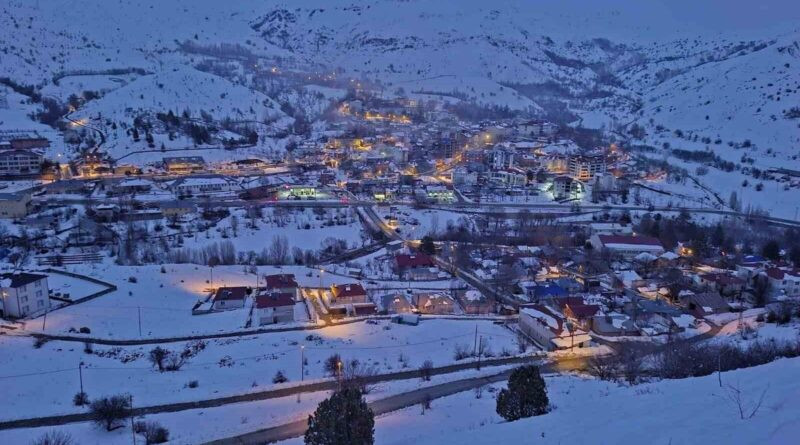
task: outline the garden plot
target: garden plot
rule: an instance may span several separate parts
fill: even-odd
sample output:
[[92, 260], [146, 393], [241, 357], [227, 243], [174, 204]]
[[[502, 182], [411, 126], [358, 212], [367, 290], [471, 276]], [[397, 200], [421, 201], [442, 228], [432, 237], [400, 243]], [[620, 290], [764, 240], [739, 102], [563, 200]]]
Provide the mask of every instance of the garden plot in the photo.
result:
[[[139, 406], [205, 399], [266, 389], [272, 385], [272, 378], [280, 369], [292, 383], [300, 380], [301, 344], [306, 360], [304, 380], [320, 379], [328, 375], [323, 362], [336, 353], [345, 364], [354, 360], [381, 373], [417, 368], [429, 359], [436, 367], [456, 362], [456, 350], [467, 356], [472, 351], [476, 334], [488, 348], [486, 355], [512, 355], [518, 352], [516, 336], [504, 327], [488, 321], [472, 321], [429, 319], [416, 326], [396, 325], [386, 320], [338, 325], [310, 331], [292, 331], [195, 342], [165, 343], [164, 348], [177, 352], [187, 349], [195, 351], [182, 368], [174, 372], [158, 372], [146, 357], [156, 345], [121, 347], [94, 345], [87, 354], [84, 343], [51, 341], [35, 349], [33, 339], [7, 336], [0, 337], [0, 344], [5, 352], [0, 359], [0, 389], [3, 393], [6, 409], [0, 415], [6, 419], [80, 411], [72, 405], [72, 397], [79, 391], [78, 364], [82, 362], [84, 390], [92, 397], [127, 392], [131, 393]], [[197, 381], [197, 388], [188, 387], [191, 381]]]

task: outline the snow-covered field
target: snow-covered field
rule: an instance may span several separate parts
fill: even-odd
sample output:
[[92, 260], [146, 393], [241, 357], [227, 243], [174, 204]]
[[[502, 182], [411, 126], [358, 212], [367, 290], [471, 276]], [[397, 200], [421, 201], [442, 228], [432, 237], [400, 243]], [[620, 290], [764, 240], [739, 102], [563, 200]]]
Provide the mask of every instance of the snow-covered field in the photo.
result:
[[[331, 394], [326, 391], [301, 394], [299, 398], [294, 396], [251, 402], [226, 405], [219, 407], [149, 415], [138, 420], [157, 421], [170, 430], [171, 443], [182, 444], [197, 443], [241, 434], [302, 419], [315, 410], [318, 403]], [[427, 382], [416, 379], [389, 382], [378, 384], [366, 397], [368, 401], [380, 399], [396, 394], [458, 379], [464, 379], [497, 373], [507, 368], [502, 366], [474, 370], [462, 371], [446, 375], [434, 376]], [[82, 422], [56, 428], [66, 432], [82, 445], [116, 445], [129, 444], [131, 439], [129, 428], [108, 432], [92, 423]], [[24, 443], [29, 437], [36, 437], [54, 429], [53, 427], [35, 428], [0, 431], [0, 443]]]
[[[433, 401], [430, 409], [422, 416], [420, 407], [414, 406], [376, 419], [376, 443], [383, 445], [465, 443], [476, 445], [497, 445], [513, 443], [560, 444], [628, 444], [643, 443], [659, 445], [724, 444], [734, 445], [754, 444], [788, 445], [797, 443], [797, 434], [800, 429], [800, 382], [796, 377], [800, 371], [800, 358], [780, 360], [763, 366], [722, 373], [723, 385], [731, 385], [741, 390], [744, 405], [751, 411], [764, 391], [764, 402], [751, 419], [740, 419], [737, 405], [729, 400], [729, 389], [719, 387], [716, 376], [649, 383], [631, 387], [578, 377], [562, 376], [546, 377], [549, 400], [554, 409], [546, 415], [506, 423], [495, 412], [495, 392], [485, 391], [479, 400], [473, 392], [466, 392]], [[302, 438], [281, 442], [285, 445], [301, 445]], [[496, 391], [506, 386], [502, 383], [492, 385]]]
[[[159, 373], [147, 359], [147, 353], [157, 345], [118, 347], [95, 345], [91, 354], [85, 352], [83, 342], [50, 341], [35, 349], [33, 339], [8, 335], [0, 336], [0, 347], [5, 352], [0, 358], [0, 389], [5, 395], [5, 409], [0, 417], [8, 419], [41, 415], [76, 412], [71, 399], [78, 390], [78, 364], [82, 362], [85, 391], [93, 397], [124, 392], [131, 392], [140, 405], [151, 405], [246, 393], [267, 388], [272, 384], [272, 377], [281, 369], [292, 383], [300, 380], [301, 344], [304, 348], [306, 381], [326, 377], [323, 361], [333, 354], [339, 354], [344, 362], [356, 360], [382, 373], [417, 368], [426, 360], [430, 360], [437, 366], [453, 363], [455, 347], [472, 348], [476, 332], [497, 356], [501, 353], [517, 354], [516, 336], [511, 331], [490, 321], [431, 319], [414, 326], [399, 325], [383, 320], [373, 323], [362, 322], [333, 326], [320, 329], [270, 333], [205, 341], [205, 348], [192, 357], [180, 371]], [[181, 351], [191, 343], [178, 342], [161, 345], [173, 351]], [[199, 382], [199, 388], [186, 388], [187, 383], [194, 380]], [[173, 319], [164, 323], [178, 324]]]
[[[71, 328], [89, 327], [93, 337], [121, 339], [158, 338], [237, 331], [243, 329], [249, 313], [244, 309], [198, 315], [192, 315], [192, 307], [199, 299], [205, 299], [212, 285], [212, 271], [209, 267], [190, 264], [168, 264], [163, 266], [166, 273], [161, 272], [162, 266], [155, 265], [141, 266], [121, 266], [110, 264], [67, 266], [67, 270], [83, 274], [115, 284], [118, 290], [87, 302], [59, 309], [48, 314], [46, 329], [47, 334], [64, 334]], [[234, 286], [256, 286], [256, 275], [245, 272], [243, 266], [218, 266], [213, 269], [213, 287]], [[261, 265], [258, 269], [259, 276], [282, 273], [294, 273], [300, 286], [317, 287], [320, 282], [318, 270], [301, 266], [270, 267]], [[339, 283], [352, 283], [356, 279], [332, 274], [323, 274], [322, 281], [323, 286]], [[71, 284], [70, 293], [74, 295], [91, 293], [80, 284]], [[32, 321], [30, 326], [38, 326], [34, 330], [40, 330], [38, 321]], [[141, 314], [141, 338], [139, 334], [139, 310]], [[132, 276], [137, 282], [130, 282]]]

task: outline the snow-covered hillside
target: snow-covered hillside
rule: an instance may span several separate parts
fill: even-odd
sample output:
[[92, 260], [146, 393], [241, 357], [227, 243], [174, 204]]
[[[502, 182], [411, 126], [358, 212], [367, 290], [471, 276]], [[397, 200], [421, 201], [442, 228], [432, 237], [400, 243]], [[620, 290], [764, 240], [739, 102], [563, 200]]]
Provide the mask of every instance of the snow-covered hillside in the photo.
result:
[[[675, 131], [732, 144], [750, 141], [748, 152], [760, 167], [796, 165], [799, 119], [790, 111], [800, 100], [800, 6], [790, 0], [771, 0], [754, 5], [743, 0], [695, 2], [687, 0], [646, 2], [630, 0], [591, 1], [457, 0], [355, 0], [343, 3], [314, 0], [252, 2], [244, 0], [225, 1], [86, 0], [69, 7], [55, 0], [26, 1], [14, 0], [0, 7], [0, 62], [3, 74], [20, 85], [36, 85], [44, 95], [61, 100], [88, 90], [106, 93], [82, 103], [74, 116], [127, 120], [137, 113], [190, 109], [202, 110], [218, 118], [269, 120], [277, 115], [276, 101], [309, 110], [308, 115], [318, 117], [335, 95], [322, 99], [299, 95], [275, 84], [268, 86], [247, 70], [273, 65], [297, 73], [338, 73], [344, 78], [364, 79], [387, 95], [399, 94], [441, 97], [546, 114], [553, 101], [563, 102], [582, 125], [622, 130], [634, 122], [647, 128], [643, 142], [660, 146], [665, 142], [692, 150], [694, 141], [674, 141]], [[724, 159], [738, 159], [742, 154], [725, 145], [716, 153]], [[4, 112], [7, 121], [24, 120], [29, 112]], [[306, 87], [319, 88], [309, 76]]]

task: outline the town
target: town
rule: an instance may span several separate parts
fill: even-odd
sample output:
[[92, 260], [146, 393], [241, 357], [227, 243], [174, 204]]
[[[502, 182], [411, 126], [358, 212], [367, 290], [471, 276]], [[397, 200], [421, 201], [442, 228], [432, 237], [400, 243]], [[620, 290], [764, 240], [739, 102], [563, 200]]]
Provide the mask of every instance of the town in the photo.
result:
[[[265, 443], [302, 444], [443, 443], [536, 417], [524, 434], [547, 443], [603, 441], [562, 428], [577, 416], [605, 423], [603, 403], [642, 402], [608, 415], [631, 417], [671, 402], [665, 392], [679, 391], [686, 405], [713, 412], [736, 411], [735, 421], [778, 413], [780, 387], [762, 387], [761, 369], [771, 369], [777, 385], [788, 385], [800, 355], [800, 223], [797, 217], [800, 175], [794, 164], [757, 168], [748, 156], [754, 143], [731, 137], [726, 147], [743, 152], [738, 163], [716, 154], [724, 141], [699, 131], [624, 123], [585, 127], [572, 109], [554, 104], [522, 110], [481, 101], [460, 90], [433, 91], [262, 53], [243, 44], [204, 44], [196, 37], [175, 44], [193, 63], [154, 73], [138, 68], [60, 71], [42, 86], [0, 77], [0, 385], [6, 405], [0, 416], [0, 442], [72, 445], [79, 443]], [[199, 82], [198, 107], [162, 97], [182, 82]], [[127, 98], [118, 94], [143, 79], [155, 85]], [[789, 422], [795, 407], [769, 421]], [[710, 399], [691, 399], [711, 387], [716, 391]], [[251, 23], [252, 30], [266, 33], [266, 20]], [[668, 142], [652, 145], [646, 130]], [[718, 188], [706, 182], [730, 173]], [[24, 122], [11, 113], [31, 109]], [[679, 443], [693, 443], [689, 430]], [[609, 442], [626, 442], [623, 432]]]

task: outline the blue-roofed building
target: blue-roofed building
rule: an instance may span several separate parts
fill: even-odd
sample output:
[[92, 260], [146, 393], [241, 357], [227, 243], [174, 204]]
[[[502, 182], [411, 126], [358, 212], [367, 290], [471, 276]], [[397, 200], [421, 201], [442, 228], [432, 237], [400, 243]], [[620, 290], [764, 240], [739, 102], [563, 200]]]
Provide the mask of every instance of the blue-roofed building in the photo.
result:
[[526, 292], [530, 301], [538, 302], [555, 299], [560, 297], [564, 297], [568, 295], [568, 291], [554, 282], [548, 282], [543, 284], [538, 284], [526, 287]]

